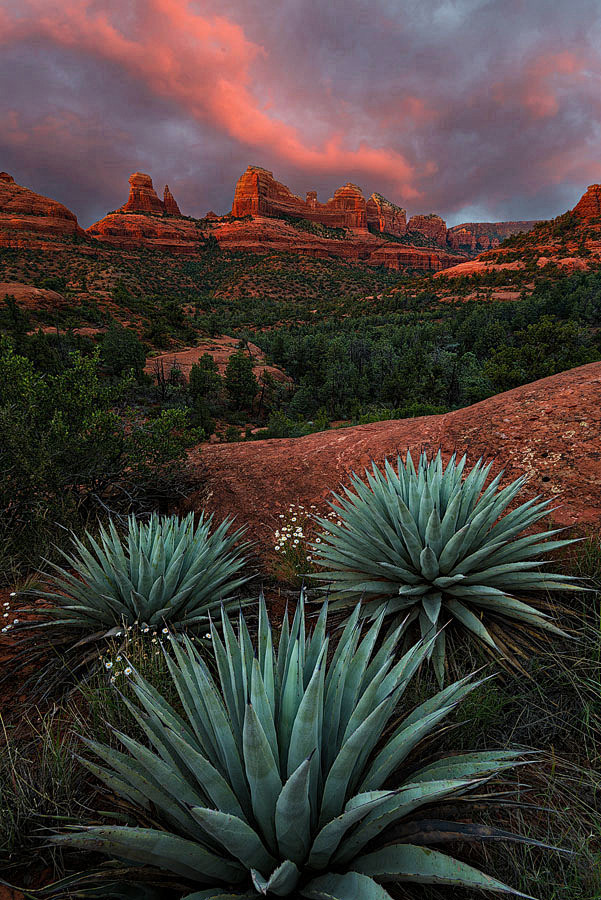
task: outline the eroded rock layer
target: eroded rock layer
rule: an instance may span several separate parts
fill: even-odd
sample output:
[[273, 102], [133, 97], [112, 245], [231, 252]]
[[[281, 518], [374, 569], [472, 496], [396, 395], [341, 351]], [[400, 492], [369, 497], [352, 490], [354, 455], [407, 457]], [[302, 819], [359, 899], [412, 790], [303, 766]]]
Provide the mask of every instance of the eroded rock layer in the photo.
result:
[[525, 221], [464, 223], [451, 227], [447, 232], [447, 244], [451, 249], [463, 251], [483, 251], [496, 248], [506, 238], [521, 232], [526, 233], [532, 230], [537, 223], [537, 220], [527, 220]]
[[34, 247], [39, 248], [50, 247], [67, 239], [85, 238], [85, 232], [79, 227], [76, 216], [65, 206], [16, 183], [13, 177], [3, 171], [0, 175], [0, 246], [16, 248]]

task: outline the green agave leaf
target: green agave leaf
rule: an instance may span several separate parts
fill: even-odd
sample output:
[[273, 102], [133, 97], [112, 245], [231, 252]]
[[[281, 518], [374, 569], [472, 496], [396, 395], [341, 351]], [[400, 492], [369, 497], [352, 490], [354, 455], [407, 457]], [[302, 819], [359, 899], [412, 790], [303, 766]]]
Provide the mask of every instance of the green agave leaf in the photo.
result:
[[468, 865], [434, 850], [408, 844], [396, 844], [358, 858], [354, 863], [354, 867], [358, 872], [384, 880], [436, 884], [446, 884], [499, 892], [534, 900], [535, 899], [518, 891]]
[[314, 879], [301, 889], [300, 894], [309, 900], [391, 900], [390, 896], [383, 887], [371, 878], [363, 874], [355, 872], [350, 872], [342, 875], [332, 873], [320, 876]]
[[226, 851], [239, 860], [248, 869], [256, 867], [268, 871], [276, 865], [276, 860], [266, 849], [257, 833], [244, 821], [236, 816], [205, 808], [194, 807], [189, 811], [206, 831], [208, 835], [216, 840], [224, 847]]
[[311, 806], [309, 800], [309, 788], [311, 773], [311, 757], [302, 762], [290, 776], [284, 785], [276, 803], [275, 816], [275, 828], [279, 852], [281, 856], [299, 864], [306, 858], [310, 847]]

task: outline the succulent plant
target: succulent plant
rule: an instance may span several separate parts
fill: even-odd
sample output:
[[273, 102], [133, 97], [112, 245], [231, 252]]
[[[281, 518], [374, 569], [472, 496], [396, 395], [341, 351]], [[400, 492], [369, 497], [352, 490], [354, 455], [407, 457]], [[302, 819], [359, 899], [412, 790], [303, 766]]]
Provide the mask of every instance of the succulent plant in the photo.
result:
[[362, 637], [358, 607], [344, 629], [329, 663], [325, 605], [310, 636], [306, 636], [304, 603], [301, 596], [290, 630], [286, 616], [276, 652], [264, 601], [260, 602], [256, 649], [241, 612], [237, 634], [222, 611], [222, 637], [212, 624], [216, 674], [215, 678], [187, 636], [172, 640], [173, 657], [166, 655], [183, 711], [181, 715], [139, 674], [133, 674], [131, 684], [137, 703], [123, 699], [150, 746], [115, 730], [125, 752], [91, 741], [86, 742], [102, 764], [88, 761], [86, 766], [114, 792], [150, 812], [160, 827], [96, 826], [56, 836], [55, 843], [100, 851], [123, 860], [155, 866], [203, 886], [187, 900], [249, 896], [298, 894], [315, 900], [358, 897], [386, 900], [389, 896], [379, 881], [407, 881], [466, 886], [522, 895], [471, 866], [426, 845], [454, 840], [475, 840], [483, 836], [508, 837], [506, 833], [453, 822], [425, 820], [422, 812], [438, 802], [464, 795], [519, 761], [514, 751], [468, 753], [404, 768], [408, 756], [477, 684], [469, 675], [428, 699], [399, 721], [394, 713], [411, 678], [428, 651], [428, 642], [420, 642], [395, 662], [398, 628], [378, 643], [382, 615]]
[[329, 585], [331, 609], [351, 607], [362, 600], [364, 615], [374, 618], [383, 611], [409, 623], [419, 620], [422, 636], [438, 633], [430, 653], [439, 682], [443, 684], [445, 660], [445, 631], [440, 627], [452, 618], [490, 647], [510, 655], [497, 624], [514, 623], [528, 632], [533, 626], [563, 635], [546, 614], [515, 596], [534, 591], [579, 589], [568, 576], [542, 571], [541, 554], [566, 546], [571, 540], [548, 540], [562, 529], [522, 534], [549, 512], [549, 500], [530, 499], [509, 512], [505, 512], [527, 480], [522, 476], [500, 490], [501, 472], [485, 486], [492, 465], [479, 461], [463, 479], [466, 458], [453, 455], [444, 469], [440, 451], [432, 461], [422, 452], [416, 470], [409, 451], [404, 462], [399, 455], [395, 469], [387, 459], [382, 472], [375, 463], [366, 473], [367, 483], [354, 473], [345, 498], [335, 493], [333, 505], [339, 520], [318, 519], [324, 531], [312, 546], [313, 562], [327, 570], [316, 576]]
[[54, 574], [47, 576], [49, 590], [40, 593], [54, 604], [48, 612], [54, 622], [96, 632], [137, 622], [151, 627], [166, 623], [173, 629], [194, 628], [208, 624], [209, 612], [227, 601], [248, 578], [240, 574], [246, 560], [243, 554], [249, 543], [236, 545], [243, 533], [243, 528], [230, 532], [231, 521], [225, 520], [210, 534], [212, 519], [201, 514], [196, 527], [192, 512], [181, 520], [178, 516], [161, 517], [154, 513], [146, 523], [129, 516], [127, 537], [123, 540], [111, 519], [108, 529], [101, 527], [98, 541], [87, 531], [85, 542], [74, 536], [75, 554], [62, 553], [71, 571], [52, 563]]

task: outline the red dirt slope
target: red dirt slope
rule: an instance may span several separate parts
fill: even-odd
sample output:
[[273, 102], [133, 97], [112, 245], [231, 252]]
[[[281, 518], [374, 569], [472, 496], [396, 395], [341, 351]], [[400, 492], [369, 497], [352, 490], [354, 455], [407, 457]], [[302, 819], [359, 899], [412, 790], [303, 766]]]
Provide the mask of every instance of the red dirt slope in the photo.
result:
[[192, 456], [205, 477], [206, 491], [188, 499], [190, 508], [197, 508], [205, 503], [220, 516], [236, 515], [238, 524], [248, 523], [269, 550], [272, 541], [270, 535], [277, 526], [278, 514], [294, 502], [318, 504], [323, 511], [330, 489], [336, 489], [352, 470], [361, 471], [374, 459], [380, 463], [386, 456], [395, 457], [398, 452], [442, 449], [446, 459], [454, 449], [467, 452], [471, 464], [480, 456], [493, 457], [506, 469], [508, 479], [526, 472], [531, 478], [524, 493], [556, 498], [561, 507], [553, 513], [554, 520], [565, 525], [601, 522], [601, 361], [577, 368], [506, 392], [461, 410], [443, 415], [376, 423], [314, 434], [301, 438], [206, 446]]

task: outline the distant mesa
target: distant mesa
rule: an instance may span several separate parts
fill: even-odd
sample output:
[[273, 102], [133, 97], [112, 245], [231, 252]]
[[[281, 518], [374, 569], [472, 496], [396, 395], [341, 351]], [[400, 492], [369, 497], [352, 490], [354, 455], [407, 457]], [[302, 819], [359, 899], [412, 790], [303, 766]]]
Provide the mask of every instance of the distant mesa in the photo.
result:
[[395, 206], [378, 194], [373, 194], [367, 203], [359, 186], [350, 182], [337, 189], [332, 197], [325, 203], [320, 203], [314, 190], [307, 192], [305, 201], [292, 193], [289, 188], [275, 179], [272, 172], [258, 166], [249, 166], [237, 182], [231, 214], [236, 217], [255, 216], [300, 218], [334, 228], [347, 228], [360, 231], [368, 231], [368, 222], [381, 230], [386, 227], [394, 230], [389, 233], [401, 235], [406, 232], [406, 212]]
[[316, 190], [307, 192], [305, 201], [293, 194], [288, 187], [275, 179], [272, 172], [259, 166], [249, 166], [237, 182], [231, 215], [241, 218], [248, 216], [279, 218], [284, 217], [301, 218], [327, 226], [348, 228], [356, 232], [369, 232], [401, 238], [406, 235], [419, 234], [433, 247], [473, 254], [496, 246], [509, 235], [533, 228], [537, 221], [490, 223], [466, 223], [447, 229], [444, 219], [434, 213], [412, 216], [408, 222], [405, 209], [396, 205], [378, 193], [373, 193], [366, 202], [360, 187], [351, 183], [339, 188], [326, 203], [319, 203]]

